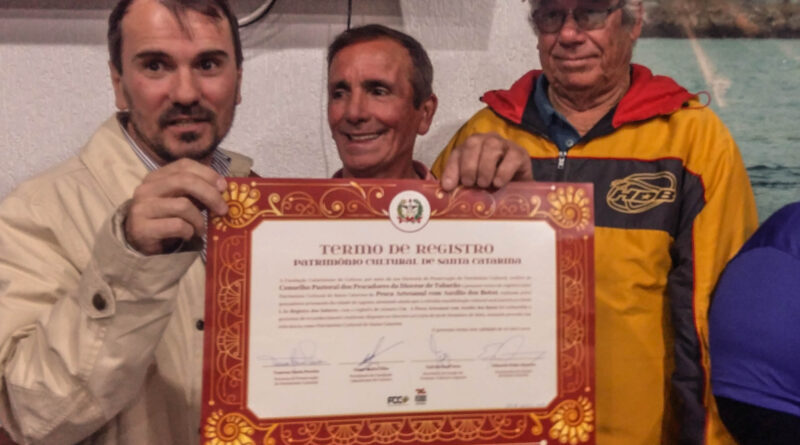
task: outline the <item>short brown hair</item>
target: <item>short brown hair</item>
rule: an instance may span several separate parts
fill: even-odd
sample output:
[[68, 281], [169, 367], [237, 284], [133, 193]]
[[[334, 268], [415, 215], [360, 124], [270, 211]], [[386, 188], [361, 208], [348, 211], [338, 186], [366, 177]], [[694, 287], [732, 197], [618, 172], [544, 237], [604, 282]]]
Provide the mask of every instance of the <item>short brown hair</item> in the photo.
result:
[[[243, 60], [243, 55], [237, 20], [230, 7], [227, 0], [157, 0], [168, 9], [181, 21], [181, 15], [187, 10], [193, 10], [214, 19], [219, 19], [223, 17], [227, 20], [231, 31], [234, 47], [237, 67], [241, 67]], [[120, 0], [113, 9], [109, 17], [109, 24], [107, 37], [110, 60], [118, 72], [122, 73], [122, 62], [121, 57], [122, 39], [121, 22], [134, 0]]]
[[343, 49], [358, 43], [372, 41], [386, 38], [397, 42], [407, 49], [412, 63], [412, 72], [410, 81], [413, 89], [413, 104], [418, 110], [422, 103], [432, 95], [433, 67], [426, 51], [419, 41], [407, 34], [379, 24], [369, 24], [344, 31], [337, 36], [328, 48], [327, 59], [329, 70], [336, 54]]

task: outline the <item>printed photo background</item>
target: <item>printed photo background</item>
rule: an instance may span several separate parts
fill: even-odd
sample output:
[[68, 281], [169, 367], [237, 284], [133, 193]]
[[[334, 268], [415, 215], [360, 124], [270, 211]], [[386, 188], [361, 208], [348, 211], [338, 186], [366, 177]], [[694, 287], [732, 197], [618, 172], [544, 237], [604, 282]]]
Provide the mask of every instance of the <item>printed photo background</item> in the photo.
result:
[[742, 153], [755, 194], [761, 222], [783, 205], [800, 200], [800, 39], [748, 39], [742, 38], [720, 39], [688, 39], [644, 38], [639, 41], [635, 50], [634, 60], [649, 66], [656, 73], [672, 76], [692, 92], [707, 91], [711, 96], [711, 106], [730, 129]]

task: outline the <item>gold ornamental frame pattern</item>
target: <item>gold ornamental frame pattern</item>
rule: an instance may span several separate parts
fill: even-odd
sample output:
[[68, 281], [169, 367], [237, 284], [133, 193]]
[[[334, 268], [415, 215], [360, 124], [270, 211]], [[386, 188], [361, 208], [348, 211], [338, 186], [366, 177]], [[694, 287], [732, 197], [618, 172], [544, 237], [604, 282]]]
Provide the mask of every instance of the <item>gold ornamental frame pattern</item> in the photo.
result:
[[[592, 185], [531, 183], [540, 191], [533, 195], [522, 186], [513, 184], [495, 193], [481, 193], [477, 200], [473, 193], [460, 188], [451, 193], [444, 192], [433, 182], [424, 183], [403, 181], [275, 180], [246, 178], [231, 181], [223, 196], [229, 205], [228, 215], [212, 219], [208, 269], [210, 274], [208, 295], [205, 351], [207, 362], [204, 372], [204, 397], [202, 443], [208, 445], [322, 445], [508, 443], [526, 443], [546, 437], [554, 444], [594, 444], [594, 418], [593, 346], [594, 342], [593, 307]], [[535, 219], [547, 221], [557, 232], [559, 320], [558, 397], [547, 409], [435, 414], [376, 415], [365, 418], [343, 417], [271, 422], [258, 420], [246, 407], [246, 366], [249, 247], [248, 232], [264, 219], [282, 218], [299, 219], [374, 218], [388, 216], [388, 204], [394, 194], [410, 187], [424, 193], [431, 200], [431, 218], [487, 219], [501, 215], [505, 219]]]

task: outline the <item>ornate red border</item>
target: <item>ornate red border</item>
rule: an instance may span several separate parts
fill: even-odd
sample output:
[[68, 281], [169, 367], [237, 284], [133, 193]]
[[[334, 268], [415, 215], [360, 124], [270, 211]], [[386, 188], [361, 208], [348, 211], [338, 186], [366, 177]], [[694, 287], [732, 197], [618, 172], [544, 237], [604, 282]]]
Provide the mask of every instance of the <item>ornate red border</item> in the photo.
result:
[[[210, 223], [207, 267], [205, 353], [202, 422], [202, 443], [207, 445], [254, 444], [348, 445], [428, 443], [433, 444], [518, 444], [550, 439], [555, 443], [595, 444], [594, 362], [593, 187], [589, 184], [549, 183], [515, 183], [494, 192], [461, 189], [445, 194], [435, 182], [271, 179], [240, 178], [230, 180], [225, 196], [230, 210], [226, 217], [216, 218]], [[279, 420], [256, 418], [246, 406], [248, 308], [249, 232], [258, 220], [274, 218], [307, 219], [349, 219], [386, 218], [390, 201], [398, 192], [410, 189], [424, 193], [431, 205], [432, 218], [545, 220], [555, 229], [557, 238], [559, 375], [558, 396], [547, 408], [539, 410], [501, 410], [486, 412], [420, 413]]]

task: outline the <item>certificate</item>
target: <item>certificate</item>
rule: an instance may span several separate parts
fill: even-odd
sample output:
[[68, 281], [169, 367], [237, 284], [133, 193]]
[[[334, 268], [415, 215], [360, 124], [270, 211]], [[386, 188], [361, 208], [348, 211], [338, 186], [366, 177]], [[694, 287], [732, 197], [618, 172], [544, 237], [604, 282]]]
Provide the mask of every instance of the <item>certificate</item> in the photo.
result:
[[202, 440], [203, 444], [464, 444], [594, 443], [594, 376], [593, 209], [591, 184], [514, 183], [496, 192], [462, 189], [447, 194], [434, 182], [402, 180], [320, 180], [231, 178], [225, 195], [230, 211], [209, 223]]

